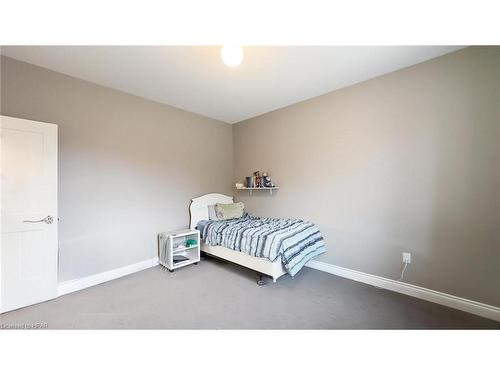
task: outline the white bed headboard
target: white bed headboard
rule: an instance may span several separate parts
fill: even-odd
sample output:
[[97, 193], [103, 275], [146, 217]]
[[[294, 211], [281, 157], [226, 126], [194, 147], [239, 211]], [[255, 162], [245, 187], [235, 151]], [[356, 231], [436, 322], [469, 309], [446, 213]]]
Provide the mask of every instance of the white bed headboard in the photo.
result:
[[190, 210], [190, 229], [194, 229], [199, 221], [209, 219], [208, 212], [208, 206], [213, 205], [219, 203], [223, 204], [234, 203], [233, 197], [222, 194], [216, 193], [211, 193], [195, 198], [191, 199]]

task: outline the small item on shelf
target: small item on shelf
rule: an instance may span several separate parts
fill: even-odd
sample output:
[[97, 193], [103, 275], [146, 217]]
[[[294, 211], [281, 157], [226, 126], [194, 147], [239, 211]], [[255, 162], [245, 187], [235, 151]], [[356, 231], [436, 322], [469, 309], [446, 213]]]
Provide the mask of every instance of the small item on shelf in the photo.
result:
[[243, 183], [241, 182], [237, 182], [235, 185], [236, 188], [239, 189], [240, 189], [245, 187]]
[[268, 174], [264, 172], [263, 175], [263, 187], [268, 187], [266, 188], [273, 187], [275, 187], [274, 186], [271, 180], [270, 176], [268, 176]]
[[185, 245], [187, 246], [185, 247], [189, 247], [196, 246], [197, 245], [197, 241], [194, 239], [187, 239]]
[[254, 187], [258, 188], [262, 187], [261, 182], [261, 178], [260, 171], [256, 171], [253, 173], [254, 179]]
[[246, 187], [248, 188], [252, 188], [254, 187], [253, 182], [253, 177], [246, 177]]
[[186, 257], [181, 255], [174, 255], [172, 259], [174, 264], [179, 263], [185, 261], [190, 259]]
[[182, 238], [174, 238], [173, 242], [172, 243], [172, 248], [175, 250], [183, 246], [184, 246], [184, 242]]

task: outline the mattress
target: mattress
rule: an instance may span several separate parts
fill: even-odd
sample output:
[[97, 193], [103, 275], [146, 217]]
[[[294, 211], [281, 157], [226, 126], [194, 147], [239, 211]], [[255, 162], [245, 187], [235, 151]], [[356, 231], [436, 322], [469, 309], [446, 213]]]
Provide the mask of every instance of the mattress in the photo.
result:
[[292, 277], [310, 260], [326, 251], [323, 237], [319, 229], [315, 224], [299, 219], [263, 218], [246, 214], [243, 218], [219, 221], [205, 220], [198, 223], [197, 227], [206, 243], [212, 246], [221, 246], [253, 256], [265, 258], [273, 262], [279, 259]]

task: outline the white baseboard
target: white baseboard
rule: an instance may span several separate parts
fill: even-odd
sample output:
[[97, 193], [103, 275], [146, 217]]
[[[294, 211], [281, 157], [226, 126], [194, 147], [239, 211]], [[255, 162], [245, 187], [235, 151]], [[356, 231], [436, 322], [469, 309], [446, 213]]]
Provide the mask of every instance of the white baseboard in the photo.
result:
[[450, 307], [497, 321], [500, 321], [500, 308], [498, 307], [474, 301], [448, 294], [414, 285], [394, 280], [345, 268], [319, 261], [312, 260], [307, 263], [308, 267], [353, 280], [385, 289], [415, 297], [421, 299]]
[[66, 281], [58, 284], [58, 295], [60, 296], [90, 287], [140, 271], [158, 265], [158, 258], [153, 258], [134, 264], [115, 269], [101, 273], [78, 279]]

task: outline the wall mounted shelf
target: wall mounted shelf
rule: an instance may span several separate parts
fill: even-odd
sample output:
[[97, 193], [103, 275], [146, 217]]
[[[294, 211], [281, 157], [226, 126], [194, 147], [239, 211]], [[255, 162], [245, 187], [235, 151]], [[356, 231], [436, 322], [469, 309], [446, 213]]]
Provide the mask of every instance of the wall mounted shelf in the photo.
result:
[[249, 195], [252, 195], [252, 192], [255, 191], [269, 191], [271, 196], [274, 193], [272, 192], [279, 189], [279, 187], [268, 187], [256, 188], [258, 187], [252, 188], [246, 187], [242, 187], [240, 188], [235, 188], [238, 190], [245, 190], [249, 191]]

